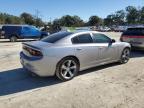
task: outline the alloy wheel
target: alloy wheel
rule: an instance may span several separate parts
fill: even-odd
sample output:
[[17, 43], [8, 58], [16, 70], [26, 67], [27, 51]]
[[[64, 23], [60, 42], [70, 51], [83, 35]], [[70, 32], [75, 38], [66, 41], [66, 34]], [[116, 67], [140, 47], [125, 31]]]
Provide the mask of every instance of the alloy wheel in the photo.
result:
[[127, 48], [123, 51], [121, 59], [122, 64], [123, 63], [127, 63], [128, 62], [130, 57], [129, 58], [130, 54], [130, 50]]
[[61, 66], [61, 70], [60, 68], [61, 72], [62, 77], [63, 77], [68, 80], [72, 78], [73, 76], [74, 78], [75, 73], [77, 70], [77, 63], [73, 60], [67, 60], [64, 62], [63, 63]]

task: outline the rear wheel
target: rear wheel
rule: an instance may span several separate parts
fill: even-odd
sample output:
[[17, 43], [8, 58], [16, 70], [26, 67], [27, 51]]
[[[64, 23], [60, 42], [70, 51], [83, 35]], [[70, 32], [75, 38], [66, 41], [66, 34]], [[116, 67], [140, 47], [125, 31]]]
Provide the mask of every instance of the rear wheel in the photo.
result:
[[11, 42], [16, 42], [17, 41], [17, 37], [15, 36], [11, 36], [10, 39]]
[[125, 48], [122, 53], [121, 56], [121, 58], [120, 63], [124, 64], [128, 62], [130, 58], [130, 49], [129, 48]]
[[56, 75], [59, 79], [63, 81], [67, 81], [73, 79], [77, 74], [79, 70], [79, 64], [77, 60], [75, 58], [71, 57], [68, 57], [63, 59], [58, 63], [56, 71]]

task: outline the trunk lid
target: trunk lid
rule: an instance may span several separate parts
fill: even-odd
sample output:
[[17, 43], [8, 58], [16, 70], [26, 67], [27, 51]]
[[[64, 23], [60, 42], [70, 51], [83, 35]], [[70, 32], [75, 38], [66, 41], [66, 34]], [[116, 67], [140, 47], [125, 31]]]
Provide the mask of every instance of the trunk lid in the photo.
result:
[[26, 42], [22, 43], [23, 51], [24, 54], [30, 57], [32, 57], [32, 55], [27, 51], [25, 47], [39, 51], [42, 53], [43, 53], [43, 49], [46, 47], [48, 47], [52, 45], [53, 44], [45, 42], [39, 41], [35, 41], [31, 42]]

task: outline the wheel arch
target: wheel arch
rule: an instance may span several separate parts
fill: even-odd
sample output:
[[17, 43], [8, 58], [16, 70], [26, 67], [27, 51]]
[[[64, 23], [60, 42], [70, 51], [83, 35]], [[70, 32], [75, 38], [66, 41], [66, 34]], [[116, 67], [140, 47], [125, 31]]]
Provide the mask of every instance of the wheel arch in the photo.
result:
[[65, 59], [70, 57], [76, 59], [80, 67], [80, 62], [78, 58], [77, 57], [73, 55], [71, 55], [63, 57], [61, 60], [60, 59], [56, 66], [60, 63], [60, 61], [64, 60]]
[[131, 47], [127, 46], [123, 48], [123, 50], [128, 49], [131, 51]]
[[17, 37], [19, 40], [20, 37], [16, 34], [11, 34], [9, 38], [11, 38], [13, 36]]

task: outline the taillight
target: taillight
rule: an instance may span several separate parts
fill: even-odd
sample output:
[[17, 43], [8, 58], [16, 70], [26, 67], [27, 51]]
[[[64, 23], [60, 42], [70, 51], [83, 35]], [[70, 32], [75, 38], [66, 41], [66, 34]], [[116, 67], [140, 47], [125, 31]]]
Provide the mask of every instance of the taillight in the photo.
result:
[[120, 41], [123, 41], [121, 42], [125, 41], [127, 41], [125, 40], [129, 38], [129, 37], [125, 35], [122, 35], [120, 39]]
[[123, 36], [121, 36], [120, 39], [120, 41], [123, 41]]
[[23, 49], [27, 51], [33, 56], [43, 56], [41, 52], [41, 51], [36, 50], [25, 46], [23, 46]]

